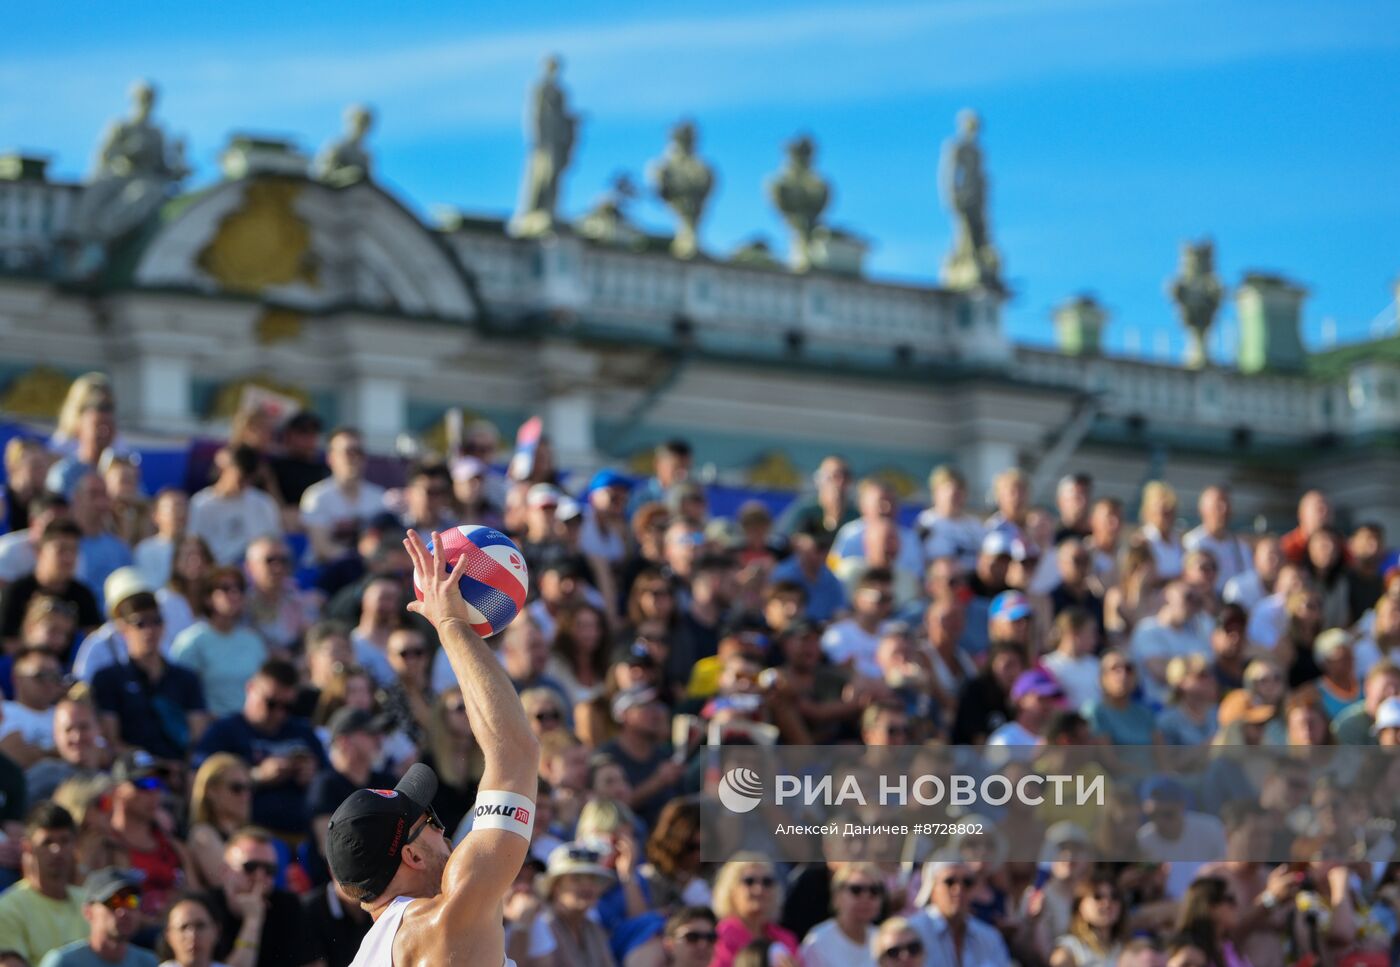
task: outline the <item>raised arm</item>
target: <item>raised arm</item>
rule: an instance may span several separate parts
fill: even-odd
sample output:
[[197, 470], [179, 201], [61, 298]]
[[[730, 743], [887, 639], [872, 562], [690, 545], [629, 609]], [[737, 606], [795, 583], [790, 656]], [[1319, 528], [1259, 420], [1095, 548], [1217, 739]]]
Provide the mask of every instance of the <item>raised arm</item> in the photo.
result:
[[[484, 640], [471, 629], [466, 605], [458, 586], [467, 566], [467, 555], [463, 555], [449, 574], [443, 560], [440, 535], [435, 535], [431, 554], [417, 533], [410, 530], [406, 544], [417, 572], [424, 600], [410, 603], [409, 609], [427, 618], [436, 628], [463, 695], [472, 732], [484, 755], [484, 769], [479, 788], [478, 806], [504, 792], [528, 800], [528, 826], [533, 824], [534, 801], [538, 791], [539, 748], [516, 691], [503, 667]], [[478, 818], [471, 833], [447, 863], [444, 884], [447, 894], [469, 893], [472, 903], [501, 901], [514, 879], [529, 849], [529, 829], [493, 828]]]

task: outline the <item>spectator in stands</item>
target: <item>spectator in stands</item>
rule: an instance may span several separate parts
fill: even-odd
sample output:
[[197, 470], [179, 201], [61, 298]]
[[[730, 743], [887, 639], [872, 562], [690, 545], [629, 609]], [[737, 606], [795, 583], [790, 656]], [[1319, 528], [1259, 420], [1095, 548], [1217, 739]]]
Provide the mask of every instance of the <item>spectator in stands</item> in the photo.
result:
[[1373, 522], [1366, 522], [1358, 526], [1348, 539], [1344, 555], [1347, 562], [1347, 578], [1350, 596], [1349, 613], [1357, 620], [1383, 596], [1385, 587], [1381, 566], [1385, 548], [1385, 535], [1382, 526]]
[[1231, 690], [1242, 687], [1244, 673], [1249, 657], [1246, 632], [1247, 622], [1245, 609], [1237, 604], [1227, 604], [1222, 608], [1211, 634], [1211, 668], [1218, 687], [1218, 694], [1223, 695]]
[[1287, 598], [1283, 633], [1274, 648], [1274, 654], [1287, 663], [1287, 681], [1291, 689], [1316, 679], [1320, 673], [1314, 654], [1314, 643], [1325, 627], [1322, 617], [1322, 598], [1316, 589], [1305, 582], [1304, 586], [1292, 592]]
[[152, 504], [152, 519], [156, 533], [140, 541], [135, 547], [133, 558], [134, 564], [150, 587], [159, 588], [167, 584], [172, 574], [176, 546], [187, 527], [189, 516], [189, 500], [183, 492], [174, 488], [164, 488], [156, 494]]
[[311, 486], [325, 478], [329, 471], [319, 453], [319, 441], [322, 425], [320, 418], [310, 411], [300, 409], [282, 424], [280, 436], [280, 452], [271, 457], [271, 466], [278, 493], [285, 509], [297, 509], [305, 492]]
[[988, 614], [992, 600], [1009, 588], [1008, 575], [1014, 559], [1024, 558], [1025, 546], [1021, 539], [1008, 536], [1006, 531], [998, 529], [989, 532], [983, 540], [975, 569], [969, 578], [970, 599], [967, 608], [967, 631], [965, 642], [968, 650], [976, 659], [984, 654], [989, 640], [987, 636]]
[[1039, 653], [1039, 648], [1033, 647], [1034, 609], [1028, 597], [1018, 590], [1007, 590], [996, 596], [989, 607], [987, 620], [988, 634], [991, 641], [1012, 642], [1019, 646], [1028, 658]]
[[1181, 574], [1183, 550], [1180, 536], [1176, 529], [1178, 504], [1175, 490], [1167, 482], [1156, 480], [1147, 483], [1143, 489], [1139, 517], [1142, 523], [1140, 534], [1152, 552], [1159, 580], [1166, 581], [1176, 578]]
[[1344, 555], [1344, 545], [1340, 533], [1328, 526], [1323, 526], [1313, 532], [1307, 542], [1304, 566], [1322, 597], [1322, 619], [1324, 628], [1349, 627], [1360, 614], [1353, 615], [1350, 610], [1351, 593]]
[[243, 703], [245, 685], [268, 657], [268, 650], [262, 638], [244, 624], [247, 582], [241, 569], [229, 566], [214, 568], [208, 576], [200, 593], [201, 607], [207, 616], [180, 634], [171, 645], [170, 660], [194, 672], [199, 678], [210, 713], [216, 716], [233, 714]]
[[276, 536], [262, 536], [250, 543], [246, 556], [246, 569], [250, 582], [245, 606], [249, 625], [262, 637], [269, 654], [288, 654], [299, 645], [305, 632], [314, 621], [316, 610], [314, 603], [298, 590], [293, 578], [294, 564], [291, 552], [283, 540]]
[[667, 800], [677, 794], [684, 769], [672, 756], [670, 745], [670, 720], [667, 707], [655, 689], [643, 687], [621, 692], [612, 700], [612, 715], [620, 730], [613, 739], [600, 747], [598, 751], [618, 763], [631, 786], [627, 804], [645, 823], [653, 824]]
[[403, 527], [417, 531], [426, 543], [430, 541], [434, 532], [458, 522], [454, 518], [452, 482], [449, 471], [444, 464], [435, 462], [423, 462], [415, 465], [410, 471], [407, 483], [401, 495], [403, 509], [400, 518]]
[[586, 500], [580, 537], [580, 549], [587, 557], [599, 559], [612, 568], [619, 567], [628, 554], [630, 533], [626, 511], [632, 484], [628, 478], [613, 470], [603, 469], [594, 474], [585, 490]]
[[397, 579], [389, 576], [374, 576], [363, 587], [358, 623], [351, 633], [356, 663], [370, 672], [377, 685], [387, 686], [395, 680], [393, 668], [387, 657], [390, 636], [403, 626], [404, 619], [402, 587]]
[[1168, 863], [1167, 896], [1175, 898], [1184, 895], [1203, 863], [1183, 860], [1181, 856], [1223, 857], [1227, 855], [1224, 825], [1218, 817], [1189, 809], [1192, 797], [1190, 790], [1174, 777], [1156, 777], [1148, 781], [1142, 790], [1143, 810], [1146, 820], [1137, 832], [1137, 843], [1143, 858], [1151, 862]]
[[672, 516], [685, 522], [697, 531], [703, 531], [709, 522], [710, 517], [708, 501], [708, 497], [703, 486], [694, 480], [680, 483], [671, 488], [667, 495], [666, 505]]
[[255, 787], [252, 820], [262, 826], [295, 836], [304, 835], [307, 829], [305, 802], [306, 789], [326, 760], [321, 743], [307, 720], [291, 717], [298, 680], [296, 669], [285, 661], [271, 660], [262, 665], [247, 684], [242, 710], [213, 721], [198, 744], [197, 762], [217, 752], [231, 753], [250, 765]]
[[[384, 723], [366, 711], [347, 707], [339, 710], [330, 718], [329, 729], [331, 738], [327, 765], [317, 773], [310, 786], [307, 795], [312, 834], [318, 860], [324, 859], [327, 831], [332, 814], [351, 793], [360, 788], [391, 788], [396, 780], [376, 770], [375, 766], [380, 757], [382, 736]], [[323, 872], [318, 863], [312, 872], [319, 880]]]
[[[1238, 926], [1241, 900], [1232, 893], [1227, 880], [1214, 876], [1207, 876], [1192, 882], [1186, 891], [1176, 926], [1178, 934], [1205, 956], [1204, 964], [1231, 966], [1248, 964], [1235, 948], [1231, 938]], [[1187, 962], [1180, 947], [1169, 955], [1168, 967], [1176, 967]]]
[[608, 665], [607, 646], [609, 636], [606, 618], [602, 611], [584, 603], [561, 612], [554, 638], [551, 657], [546, 670], [547, 674], [566, 688], [572, 705], [589, 702], [603, 694]]
[[88, 931], [84, 918], [82, 892], [72, 885], [76, 871], [76, 823], [68, 811], [53, 803], [41, 802], [27, 816], [21, 845], [23, 878], [0, 895], [0, 946], [16, 951], [30, 964], [36, 965], [51, 951], [85, 937]]
[[1100, 588], [1106, 591], [1118, 583], [1118, 570], [1123, 517], [1123, 504], [1118, 498], [1100, 497], [1094, 501], [1089, 516], [1090, 534], [1085, 543], [1093, 553], [1093, 572]]
[[115, 610], [114, 621], [125, 644], [126, 660], [106, 666], [95, 674], [91, 684], [95, 703], [101, 714], [102, 731], [109, 748], [117, 755], [131, 749], [142, 749], [160, 759], [183, 763], [209, 721], [199, 676], [192, 670], [166, 661], [160, 650], [164, 623], [154, 594], [144, 591], [127, 596]]
[[250, 447], [242, 446], [231, 449], [227, 462], [212, 485], [196, 493], [190, 500], [188, 529], [190, 533], [203, 538], [218, 564], [231, 566], [242, 560], [251, 541], [263, 535], [279, 535], [282, 530], [280, 509], [274, 499], [253, 484], [259, 467], [259, 454]]
[[951, 964], [974, 963], [991, 967], [1010, 967], [1011, 961], [1004, 940], [997, 929], [971, 915], [973, 892], [976, 880], [970, 867], [960, 862], [936, 861], [925, 864], [918, 911], [909, 918], [909, 925], [917, 935], [932, 964]]
[[1106, 634], [1104, 623], [1104, 601], [1093, 585], [1092, 552], [1081, 540], [1072, 538], [1061, 542], [1056, 549], [1056, 564], [1059, 580], [1049, 595], [1051, 614], [1056, 617], [1069, 608], [1074, 607], [1085, 611], [1093, 617], [1101, 635]]
[[1213, 484], [1202, 491], [1198, 501], [1198, 511], [1201, 518], [1201, 524], [1182, 535], [1182, 547], [1187, 551], [1204, 550], [1210, 552], [1217, 564], [1216, 589], [1223, 592], [1227, 581], [1250, 570], [1251, 555], [1245, 542], [1229, 530], [1231, 510], [1231, 496], [1228, 487], [1222, 484]]
[[1362, 701], [1354, 703], [1333, 717], [1331, 728], [1339, 744], [1349, 745], [1366, 745], [1374, 743], [1376, 737], [1373, 727], [1380, 705], [1393, 697], [1400, 696], [1400, 667], [1393, 658], [1387, 657], [1374, 663], [1364, 677]]
[[7, 508], [6, 529], [12, 532], [25, 531], [30, 525], [30, 506], [33, 501], [46, 493], [44, 483], [50, 464], [50, 455], [41, 442], [35, 439], [15, 435], [5, 444], [3, 461], [5, 482], [0, 493], [0, 508]]
[[924, 557], [929, 560], [946, 557], [955, 559], [963, 569], [974, 569], [985, 531], [983, 524], [966, 510], [966, 480], [959, 472], [947, 465], [935, 467], [928, 478], [932, 505], [919, 515], [916, 526], [923, 543]]
[[43, 758], [54, 754], [54, 706], [64, 693], [64, 678], [60, 663], [49, 650], [41, 648], [27, 648], [15, 656], [12, 672], [15, 700], [3, 702], [3, 712], [0, 716], [0, 751], [22, 768], [27, 768]]
[[1309, 694], [1315, 696], [1327, 722], [1333, 721], [1348, 707], [1361, 700], [1361, 684], [1356, 674], [1350, 634], [1341, 628], [1330, 628], [1317, 635], [1313, 645], [1313, 657], [1322, 675], [1303, 686], [1297, 694]]
[[163, 797], [168, 793], [171, 770], [146, 753], [138, 750], [117, 759], [111, 772], [116, 784], [112, 794], [111, 827], [114, 839], [126, 852], [130, 867], [142, 873], [142, 912], [146, 917], [158, 918], [164, 915], [170, 895], [189, 877], [188, 855], [183, 845], [167, 831], [168, 820], [162, 823]]
[[1029, 547], [1030, 539], [1028, 520], [1030, 510], [1029, 493], [1030, 484], [1029, 477], [1019, 468], [1011, 467], [997, 474], [993, 481], [993, 493], [996, 510], [986, 521], [988, 531], [1000, 531], [1013, 540], [1019, 539]]
[[778, 530], [787, 537], [797, 533], [810, 533], [820, 545], [829, 547], [840, 529], [857, 518], [857, 510], [849, 495], [852, 476], [849, 465], [844, 458], [833, 455], [822, 460], [813, 476], [816, 491], [813, 495], [795, 500], [780, 518]]
[[1105, 600], [1105, 626], [1111, 643], [1126, 645], [1139, 622], [1160, 610], [1164, 597], [1158, 579], [1154, 555], [1148, 546], [1139, 540], [1129, 545], [1124, 554], [1118, 583], [1107, 589]]
[[253, 785], [246, 764], [236, 756], [226, 753], [216, 753], [207, 758], [196, 772], [191, 790], [190, 827], [186, 840], [190, 858], [190, 865], [194, 881], [206, 888], [216, 888], [221, 884], [224, 872], [223, 857], [229, 838], [250, 822]]
[[987, 746], [1029, 747], [1044, 744], [1046, 730], [1054, 713], [1065, 706], [1065, 691], [1049, 672], [1038, 666], [1023, 672], [1017, 677], [1010, 690], [1009, 697], [1014, 716], [990, 733], [987, 738]]
[[329, 562], [353, 552], [360, 527], [384, 509], [384, 489], [364, 478], [367, 457], [359, 431], [349, 427], [341, 427], [332, 431], [328, 439], [327, 460], [332, 476], [309, 486], [303, 494], [300, 505], [302, 521], [306, 526], [315, 560]]
[[564, 967], [614, 967], [615, 961], [610, 949], [608, 934], [595, 920], [598, 903], [603, 894], [615, 881], [614, 872], [604, 865], [599, 852], [580, 842], [559, 845], [550, 853], [546, 873], [537, 878], [537, 889], [547, 905], [541, 919], [555, 941], [555, 963]]
[[68, 516], [69, 505], [67, 500], [60, 495], [42, 492], [28, 503], [26, 519], [26, 527], [0, 537], [0, 588], [34, 571], [37, 559], [37, 553], [44, 531], [51, 522]]
[[51, 951], [40, 961], [39, 967], [88, 967], [95, 963], [119, 967], [156, 967], [157, 960], [153, 952], [130, 943], [141, 923], [139, 909], [143, 904], [144, 886], [132, 873], [108, 867], [89, 875], [83, 886], [83, 914], [88, 926], [87, 936]]
[[1274, 592], [1277, 579], [1284, 561], [1277, 538], [1265, 535], [1255, 545], [1252, 558], [1253, 568], [1228, 579], [1222, 596], [1225, 601], [1238, 604], [1251, 612], [1266, 597]]
[[651, 502], [664, 501], [671, 489], [690, 479], [693, 463], [693, 451], [689, 442], [675, 437], [656, 446], [654, 453], [654, 476], [639, 484], [632, 492], [626, 508], [626, 516], [633, 517], [644, 504]]
[[152, 532], [153, 527], [150, 517], [150, 502], [142, 488], [138, 459], [107, 454], [99, 464], [110, 507], [109, 516], [113, 532], [129, 551]]
[[877, 522], [894, 526], [897, 546], [893, 566], [913, 576], [916, 581], [922, 576], [924, 560], [922, 546], [916, 534], [910, 529], [896, 523], [898, 500], [893, 488], [886, 482], [873, 476], [862, 480], [857, 490], [860, 518], [843, 526], [834, 539], [831, 550], [831, 559], [836, 562], [851, 558], [863, 560], [867, 557], [866, 531]]
[[256, 956], [252, 967], [305, 967], [318, 961], [318, 952], [307, 920], [295, 896], [275, 886], [278, 869], [278, 856], [271, 837], [263, 830], [249, 827], [234, 833], [224, 852], [225, 871], [221, 884], [204, 895], [219, 925], [220, 940], [215, 950], [216, 958], [226, 961], [235, 951], [252, 950]]
[[830, 625], [822, 638], [822, 648], [829, 661], [854, 673], [874, 678], [880, 678], [880, 671], [875, 660], [881, 626], [890, 618], [893, 608], [892, 576], [888, 569], [875, 568], [866, 571], [857, 583], [852, 595], [852, 613], [850, 617]]
[[[1280, 566], [1269, 594], [1249, 608], [1248, 636], [1250, 641], [1267, 649], [1275, 648], [1287, 629], [1289, 614], [1289, 598], [1296, 592], [1307, 588], [1309, 579], [1302, 565], [1287, 563]], [[1320, 621], [1320, 609], [1314, 620]]]
[[358, 902], [333, 881], [309, 892], [302, 899], [302, 906], [313, 938], [314, 948], [326, 967], [350, 967], [373, 922], [368, 912], [364, 911]]
[[1053, 649], [1042, 660], [1042, 664], [1054, 677], [1064, 690], [1069, 706], [1077, 709], [1100, 697], [1098, 649], [1101, 641], [1100, 630], [1092, 615], [1082, 609], [1071, 607], [1058, 614], [1053, 624], [1049, 643]]
[[782, 890], [772, 863], [758, 853], [740, 852], [731, 857], [720, 869], [715, 879], [714, 909], [719, 918], [717, 926], [718, 941], [710, 967], [730, 967], [741, 950], [754, 940], [763, 940], [780, 948], [768, 961], [774, 967], [796, 967], [801, 964], [798, 938], [776, 923], [782, 904]]
[[72, 604], [77, 610], [77, 622], [80, 630], [87, 631], [97, 627], [101, 622], [101, 613], [93, 592], [75, 578], [81, 532], [75, 523], [67, 520], [55, 520], [45, 528], [36, 556], [34, 571], [0, 589], [0, 643], [5, 651], [13, 653], [17, 645], [21, 622], [31, 597], [40, 592]]
[[169, 648], [175, 637], [206, 615], [201, 591], [208, 576], [215, 566], [213, 557], [206, 543], [197, 536], [185, 532], [176, 542], [170, 579], [155, 591], [166, 625], [164, 647]]
[[1158, 715], [1157, 727], [1165, 744], [1198, 746], [1208, 744], [1218, 729], [1217, 708], [1219, 692], [1210, 662], [1203, 654], [1173, 657], [1167, 664], [1168, 707]]
[[1400, 746], [1400, 697], [1392, 696], [1381, 703], [1376, 712], [1371, 732], [1378, 745], [1386, 747], [1395, 747]]
[[986, 664], [978, 675], [966, 683], [958, 696], [956, 713], [950, 737], [953, 745], [981, 744], [995, 730], [1011, 718], [1012, 709], [1009, 703], [1009, 693], [1014, 683], [1026, 669], [1027, 661], [1024, 648], [1015, 642], [995, 641], [989, 648]]
[[78, 775], [91, 776], [107, 763], [110, 756], [101, 743], [97, 714], [90, 702], [84, 698], [64, 697], [54, 706], [53, 723], [54, 747], [55, 755], [41, 759], [26, 770], [25, 777], [29, 799], [36, 803], [51, 797], [58, 786], [68, 779]]
[[90, 394], [81, 402], [75, 426], [72, 448], [49, 468], [45, 481], [45, 489], [71, 499], [73, 490], [80, 479], [90, 473], [96, 473], [103, 454], [114, 443], [116, 436], [115, 405], [109, 393], [95, 392]]
[[1203, 616], [1212, 622], [1219, 613], [1224, 604], [1217, 590], [1218, 584], [1217, 579], [1218, 565], [1212, 553], [1207, 550], [1200, 549], [1184, 553], [1181, 580], [1188, 586], [1199, 603]]
[[1331, 523], [1333, 512], [1331, 503], [1327, 496], [1318, 490], [1310, 490], [1300, 498], [1297, 515], [1298, 525], [1279, 539], [1280, 551], [1286, 561], [1296, 564], [1302, 564], [1307, 556], [1307, 545], [1313, 533]]
[[881, 922], [872, 939], [871, 954], [879, 967], [923, 967], [927, 962], [925, 945], [909, 919], [896, 915]]
[[1093, 479], [1088, 474], [1074, 473], [1063, 476], [1057, 483], [1055, 501], [1059, 518], [1053, 538], [1053, 544], [1057, 546], [1065, 540], [1070, 538], [1081, 541], [1091, 533], [1090, 517], [1093, 498]]
[[790, 539], [790, 553], [787, 559], [776, 566], [770, 576], [771, 583], [792, 582], [802, 586], [806, 595], [805, 608], [806, 616], [814, 621], [829, 622], [847, 606], [847, 596], [844, 584], [827, 568], [823, 549], [814, 536], [804, 532], [796, 532]]
[[554, 639], [561, 615], [586, 602], [584, 589], [588, 576], [587, 570], [579, 565], [575, 560], [565, 556], [552, 556], [544, 562], [537, 576], [539, 595], [527, 610], [547, 639]]
[[820, 923], [807, 932], [801, 946], [802, 964], [807, 967], [875, 967], [872, 945], [886, 894], [883, 875], [878, 867], [871, 863], [854, 862], [841, 864], [832, 876], [832, 917]]
[[728, 553], [707, 553], [695, 562], [689, 588], [676, 621], [666, 668], [667, 677], [676, 681], [687, 681], [693, 664], [717, 653], [721, 627], [729, 616], [733, 592], [734, 559]]
[[1109, 651], [1102, 656], [1100, 666], [1100, 680], [1101, 698], [1084, 707], [1084, 716], [1095, 733], [1112, 745], [1139, 745], [1160, 744], [1160, 735], [1156, 728], [1155, 716], [1148, 706], [1134, 697], [1136, 685], [1135, 668], [1129, 656], [1121, 651]]
[[1198, 595], [1183, 581], [1177, 580], [1166, 585], [1164, 604], [1157, 613], [1139, 622], [1131, 637], [1130, 652], [1138, 668], [1145, 696], [1151, 703], [1163, 704], [1167, 696], [1166, 666], [1173, 657], [1193, 655], [1209, 656], [1210, 652], [1209, 636], [1210, 619], [1201, 613]]
[[[84, 637], [73, 659], [72, 666], [73, 675], [80, 680], [91, 682], [97, 672], [104, 668], [127, 660], [127, 644], [115, 618], [116, 612], [127, 599], [138, 594], [149, 594], [153, 591], [136, 568], [128, 566], [113, 571], [104, 582], [103, 595], [109, 620], [96, 630]], [[172, 639], [163, 629], [161, 641], [162, 649], [167, 650]]]
[[1067, 933], [1057, 938], [1049, 960], [1051, 967], [1113, 967], [1121, 962], [1119, 958], [1128, 939], [1129, 911], [1125, 897], [1111, 874], [1105, 871], [1081, 879], [1075, 889], [1073, 910]]
[[[182, 894], [171, 905], [167, 912], [159, 946], [164, 957], [163, 967], [213, 967], [213, 954], [219, 935], [213, 912], [206, 899], [193, 894]], [[232, 959], [238, 960], [236, 953]]]

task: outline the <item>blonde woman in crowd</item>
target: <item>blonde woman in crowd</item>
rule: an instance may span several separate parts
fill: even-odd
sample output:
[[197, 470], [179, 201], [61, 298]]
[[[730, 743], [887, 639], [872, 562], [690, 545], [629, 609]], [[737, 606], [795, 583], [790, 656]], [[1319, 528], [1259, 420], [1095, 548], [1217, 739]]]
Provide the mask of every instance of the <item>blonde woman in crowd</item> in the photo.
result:
[[765, 940], [781, 949], [769, 960], [770, 967], [798, 967], [802, 964], [797, 937], [777, 923], [783, 895], [782, 887], [773, 864], [759, 853], [740, 852], [721, 867], [714, 884], [714, 910], [719, 919], [717, 930], [719, 937], [711, 967], [731, 967], [739, 952], [753, 940]]
[[191, 791], [190, 828], [187, 838], [191, 869], [200, 885], [209, 889], [217, 888], [222, 882], [225, 849], [229, 836], [248, 824], [251, 816], [252, 782], [247, 766], [239, 757], [226, 753], [216, 753], [205, 760], [195, 774]]
[[1143, 490], [1139, 514], [1139, 518], [1142, 523], [1140, 533], [1152, 552], [1157, 570], [1158, 580], [1164, 582], [1177, 578], [1183, 571], [1183, 551], [1180, 534], [1177, 529], [1177, 496], [1175, 490], [1167, 483], [1155, 480], [1146, 484]]
[[815, 926], [806, 934], [801, 949], [804, 967], [875, 967], [873, 940], [876, 932], [875, 923], [881, 918], [886, 896], [883, 874], [873, 863], [854, 862], [841, 864], [833, 874], [831, 888], [833, 916]]

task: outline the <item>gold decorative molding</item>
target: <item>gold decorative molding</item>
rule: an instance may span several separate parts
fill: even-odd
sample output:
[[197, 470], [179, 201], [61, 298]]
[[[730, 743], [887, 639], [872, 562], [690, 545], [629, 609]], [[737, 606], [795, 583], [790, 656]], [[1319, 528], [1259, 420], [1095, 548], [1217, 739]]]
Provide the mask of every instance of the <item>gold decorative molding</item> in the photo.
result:
[[0, 410], [17, 416], [49, 420], [57, 418], [69, 388], [73, 381], [72, 377], [47, 366], [37, 366], [14, 379], [0, 400]]
[[631, 454], [627, 459], [627, 469], [631, 474], [649, 478], [655, 474], [655, 452], [653, 447], [647, 447]]
[[[420, 434], [420, 440], [424, 447], [439, 455], [447, 455], [449, 448], [446, 411], [433, 425]], [[462, 409], [462, 425], [464, 429], [476, 421], [482, 418], [480, 414], [470, 410]]]
[[319, 285], [311, 249], [310, 224], [295, 211], [295, 202], [303, 187], [300, 183], [280, 178], [268, 178], [249, 183], [242, 205], [223, 219], [211, 240], [199, 254], [196, 264], [228, 291], [255, 293], [272, 286], [303, 282], [313, 287]]
[[295, 400], [299, 408], [311, 409], [310, 395], [302, 388], [261, 376], [254, 376], [224, 383], [217, 391], [209, 416], [217, 420], [231, 419], [240, 409], [245, 391], [250, 388], [264, 390]]
[[871, 476], [883, 481], [889, 485], [901, 500], [907, 500], [921, 492], [921, 483], [904, 470], [894, 467], [884, 467], [874, 471]]
[[256, 341], [262, 345], [271, 345], [279, 342], [294, 341], [301, 336], [304, 321], [301, 314], [285, 308], [268, 307], [255, 323], [254, 332]]
[[776, 490], [796, 490], [801, 487], [803, 475], [786, 452], [778, 450], [766, 451], [749, 469], [747, 477], [749, 485]]

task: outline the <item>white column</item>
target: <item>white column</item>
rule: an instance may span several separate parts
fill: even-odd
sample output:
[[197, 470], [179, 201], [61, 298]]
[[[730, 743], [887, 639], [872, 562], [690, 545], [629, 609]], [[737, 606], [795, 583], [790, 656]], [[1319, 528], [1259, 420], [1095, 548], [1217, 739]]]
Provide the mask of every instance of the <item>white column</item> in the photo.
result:
[[1013, 443], [991, 440], [982, 440], [960, 449], [958, 463], [968, 480], [968, 502], [972, 507], [991, 506], [993, 481], [996, 476], [1003, 471], [1018, 465], [1016, 447]]
[[359, 429], [370, 449], [381, 452], [392, 449], [396, 436], [405, 429], [407, 392], [403, 380], [393, 377], [360, 373], [355, 377], [346, 389], [344, 404], [351, 423]]
[[139, 424], [150, 429], [176, 431], [187, 430], [195, 424], [197, 415], [192, 412], [191, 388], [192, 368], [189, 357], [156, 355], [148, 353], [136, 360], [137, 388], [137, 411]]

